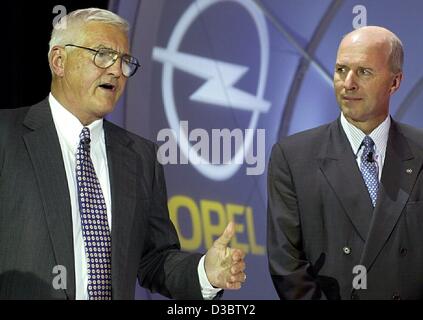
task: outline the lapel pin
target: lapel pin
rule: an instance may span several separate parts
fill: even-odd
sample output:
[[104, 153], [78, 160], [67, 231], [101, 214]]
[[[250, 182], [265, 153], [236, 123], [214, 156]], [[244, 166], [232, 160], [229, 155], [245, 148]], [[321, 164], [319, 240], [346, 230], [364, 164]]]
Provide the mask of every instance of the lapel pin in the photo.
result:
[[408, 168], [407, 170], [406, 168], [406, 173], [409, 174], [410, 174], [414, 171], [412, 169]]

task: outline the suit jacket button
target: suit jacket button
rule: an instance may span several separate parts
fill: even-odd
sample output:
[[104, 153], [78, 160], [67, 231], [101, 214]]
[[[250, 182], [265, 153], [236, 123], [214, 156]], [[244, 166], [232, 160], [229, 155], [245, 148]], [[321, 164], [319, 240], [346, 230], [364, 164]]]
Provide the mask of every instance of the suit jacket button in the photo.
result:
[[393, 300], [400, 300], [401, 298], [399, 294], [398, 293], [394, 293], [392, 297]]
[[407, 248], [401, 248], [400, 251], [400, 255], [404, 257], [405, 256], [406, 256], [408, 251]]
[[344, 254], [349, 255], [351, 253], [351, 249], [348, 247], [344, 247], [343, 250]]

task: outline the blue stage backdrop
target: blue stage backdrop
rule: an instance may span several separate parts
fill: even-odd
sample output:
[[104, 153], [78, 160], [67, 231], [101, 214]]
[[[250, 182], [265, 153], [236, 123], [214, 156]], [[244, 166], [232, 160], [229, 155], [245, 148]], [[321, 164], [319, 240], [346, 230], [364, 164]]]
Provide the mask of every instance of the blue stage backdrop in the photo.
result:
[[[423, 43], [420, 32], [423, 28], [423, 2], [419, 0], [398, 1], [390, 0], [334, 1], [322, 0], [127, 0], [110, 2], [110, 8], [131, 22], [131, 52], [141, 60], [141, 70], [129, 81], [126, 93], [109, 119], [136, 133], [155, 141], [162, 146], [163, 158], [169, 163], [164, 166], [167, 182], [170, 214], [179, 234], [183, 250], [205, 251], [222, 231], [231, 218], [236, 222], [236, 234], [232, 245], [244, 249], [246, 254], [248, 280], [241, 290], [225, 293], [224, 299], [277, 299], [268, 273], [265, 244], [266, 234], [266, 168], [271, 146], [281, 137], [334, 120], [339, 114], [332, 87], [332, 75], [338, 44], [344, 34], [362, 25], [381, 25], [393, 30], [403, 41], [405, 49], [405, 79], [392, 101], [391, 112], [396, 119], [422, 128], [423, 82]], [[224, 139], [220, 139], [216, 132], [229, 138], [229, 162], [224, 159]], [[136, 298], [162, 298], [137, 288]]]

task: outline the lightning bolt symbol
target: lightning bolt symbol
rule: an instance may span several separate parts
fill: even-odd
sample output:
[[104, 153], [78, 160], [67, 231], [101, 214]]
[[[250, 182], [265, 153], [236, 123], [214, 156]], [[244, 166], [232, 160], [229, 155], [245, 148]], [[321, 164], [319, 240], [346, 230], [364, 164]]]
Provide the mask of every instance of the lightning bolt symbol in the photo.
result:
[[266, 112], [269, 110], [271, 104], [267, 101], [259, 98], [245, 91], [233, 87], [243, 75], [248, 71], [248, 67], [193, 55], [179, 52], [170, 52], [162, 48], [155, 47], [153, 50], [153, 59], [163, 63], [171, 63], [174, 67], [203, 79], [207, 80], [203, 85], [190, 96], [191, 100], [203, 103], [208, 103], [223, 107], [235, 108], [240, 110]]

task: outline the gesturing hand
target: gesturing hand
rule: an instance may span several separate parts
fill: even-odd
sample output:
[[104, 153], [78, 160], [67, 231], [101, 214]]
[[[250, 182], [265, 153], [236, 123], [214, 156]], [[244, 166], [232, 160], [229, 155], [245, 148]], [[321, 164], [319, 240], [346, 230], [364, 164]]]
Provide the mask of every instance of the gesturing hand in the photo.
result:
[[244, 256], [245, 256], [244, 252], [239, 249], [235, 249], [228, 247], [228, 245], [235, 232], [235, 226], [233, 222], [230, 222], [227, 226], [223, 233], [219, 238], [215, 240], [211, 248], [207, 252], [205, 258], [205, 269], [209, 282], [215, 287], [225, 289], [240, 289], [242, 284], [246, 280]]

